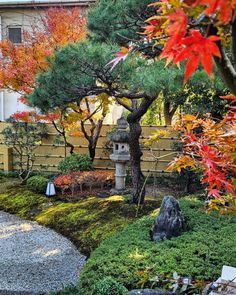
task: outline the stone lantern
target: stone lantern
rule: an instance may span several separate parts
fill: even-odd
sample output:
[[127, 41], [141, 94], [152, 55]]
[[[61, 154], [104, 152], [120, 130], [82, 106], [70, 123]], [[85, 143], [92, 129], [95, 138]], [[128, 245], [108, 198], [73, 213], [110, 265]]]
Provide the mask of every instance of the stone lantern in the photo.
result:
[[130, 160], [129, 147], [129, 133], [127, 130], [128, 124], [125, 118], [121, 116], [121, 118], [117, 120], [117, 129], [114, 133], [110, 134], [109, 139], [114, 142], [113, 143], [113, 154], [110, 155], [110, 159], [115, 162], [116, 169], [115, 176], [115, 191], [114, 189], [110, 192], [113, 194], [129, 193], [125, 190], [126, 168], [126, 163]]

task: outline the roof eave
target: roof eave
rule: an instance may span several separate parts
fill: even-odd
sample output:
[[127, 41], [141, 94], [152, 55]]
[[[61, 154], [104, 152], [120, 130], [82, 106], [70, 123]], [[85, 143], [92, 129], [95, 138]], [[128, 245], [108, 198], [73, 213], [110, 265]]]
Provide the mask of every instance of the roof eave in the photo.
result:
[[61, 2], [63, 1], [57, 2], [39, 3], [25, 3], [7, 4], [0, 4], [0, 9], [19, 8], [30, 8], [43, 7], [62, 6], [88, 6], [96, 2], [94, 1], [96, 0], [87, 0], [83, 1], [79, 1], [77, 2], [69, 1]]

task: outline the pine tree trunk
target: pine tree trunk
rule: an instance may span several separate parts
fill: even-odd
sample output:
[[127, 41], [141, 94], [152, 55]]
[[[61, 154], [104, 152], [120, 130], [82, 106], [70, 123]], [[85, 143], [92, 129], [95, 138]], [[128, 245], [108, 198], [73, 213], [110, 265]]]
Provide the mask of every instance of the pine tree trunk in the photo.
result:
[[170, 101], [169, 103], [167, 100], [167, 103], [165, 100], [164, 105], [164, 113], [165, 125], [170, 125], [172, 124], [172, 120], [175, 113], [177, 109], [177, 106], [172, 106], [172, 110], [171, 107]]
[[172, 121], [172, 117], [170, 113], [170, 103], [168, 102], [164, 102], [164, 115], [165, 125], [171, 125]]
[[130, 154], [131, 158], [130, 160], [131, 168], [131, 172], [133, 188], [132, 196], [133, 200], [133, 203], [138, 204], [142, 204], [144, 201], [145, 195], [144, 176], [141, 170], [141, 161], [142, 153], [139, 142], [139, 138], [141, 134], [142, 131], [139, 119], [134, 121], [130, 120], [128, 115], [128, 121], [130, 129], [130, 144], [129, 142], [130, 150]]

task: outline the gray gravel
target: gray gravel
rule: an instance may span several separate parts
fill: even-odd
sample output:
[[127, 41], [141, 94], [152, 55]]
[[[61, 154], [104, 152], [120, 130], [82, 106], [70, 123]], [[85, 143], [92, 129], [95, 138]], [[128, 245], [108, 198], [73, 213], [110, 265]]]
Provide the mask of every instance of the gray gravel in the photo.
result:
[[64, 237], [51, 230], [38, 225], [36, 222], [25, 221], [4, 212], [0, 211], [0, 294], [46, 294], [50, 291], [54, 291], [59, 290], [68, 285], [76, 283], [78, 280], [80, 271], [85, 262], [85, 256], [81, 255], [72, 243]]

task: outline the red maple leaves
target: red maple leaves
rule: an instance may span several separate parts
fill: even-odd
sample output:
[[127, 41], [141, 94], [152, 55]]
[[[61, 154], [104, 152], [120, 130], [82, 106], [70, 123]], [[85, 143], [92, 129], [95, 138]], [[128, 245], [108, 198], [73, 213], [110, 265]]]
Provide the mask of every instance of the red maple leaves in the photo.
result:
[[[176, 129], [183, 133], [182, 139], [184, 143], [184, 147], [183, 154], [172, 162], [170, 166], [170, 170], [175, 170], [179, 171], [183, 168], [189, 167], [193, 168], [200, 167], [203, 173], [202, 183], [207, 185], [208, 196], [211, 197], [216, 198], [222, 201], [225, 195], [236, 198], [236, 189], [235, 185], [236, 173], [236, 113], [233, 105], [232, 105], [226, 115], [221, 121], [217, 122], [209, 117], [201, 119], [191, 115], [186, 115], [176, 125]], [[236, 98], [232, 96], [223, 97], [234, 103], [236, 102]]]
[[213, 75], [212, 74], [213, 60], [213, 56], [220, 58], [221, 54], [216, 42], [220, 40], [220, 38], [216, 36], [203, 37], [201, 33], [196, 30], [192, 30], [190, 36], [181, 39], [181, 44], [183, 47], [175, 57], [174, 62], [177, 63], [187, 59], [188, 61], [186, 65], [185, 76], [185, 81], [187, 81], [195, 70], [196, 70], [200, 63], [202, 63], [203, 67], [209, 76]]
[[20, 112], [17, 112], [12, 115], [13, 119], [14, 119], [20, 122], [31, 123], [41, 122], [52, 123], [52, 122], [60, 119], [60, 114], [55, 112], [56, 113], [48, 113], [45, 115], [39, 114], [34, 111], [24, 111]]
[[[217, 26], [225, 26], [235, 19], [236, 0], [192, 0], [176, 1], [162, 0], [155, 6], [158, 7], [157, 14], [148, 20], [149, 25], [144, 29], [149, 39], [157, 40], [157, 44], [165, 44], [160, 58], [167, 58], [167, 65], [172, 61], [177, 65], [181, 62], [186, 60], [185, 83], [190, 78], [193, 73], [198, 67], [201, 64], [209, 76], [212, 76], [213, 66], [213, 57], [221, 58], [221, 54], [218, 46], [222, 36], [210, 35], [209, 32], [209, 27], [213, 23], [217, 24]], [[199, 29], [199, 25], [204, 18], [204, 24], [201, 30]]]
[[199, 0], [195, 2], [195, 6], [198, 5], [202, 5], [206, 7], [204, 11], [205, 15], [210, 16], [214, 16], [215, 14], [219, 14], [219, 21], [220, 19], [221, 23], [226, 24], [230, 21], [233, 15], [233, 9], [235, 8], [236, 2], [235, 0]]

